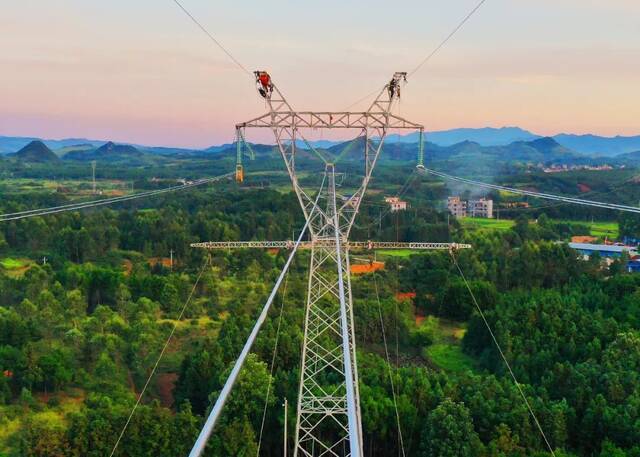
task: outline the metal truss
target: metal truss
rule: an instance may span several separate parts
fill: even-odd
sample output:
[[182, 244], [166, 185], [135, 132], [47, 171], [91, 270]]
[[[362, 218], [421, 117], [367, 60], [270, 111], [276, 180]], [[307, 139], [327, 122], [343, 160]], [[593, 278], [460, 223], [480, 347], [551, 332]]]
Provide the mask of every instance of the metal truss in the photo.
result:
[[305, 327], [297, 411], [297, 426], [295, 436], [295, 456], [361, 456], [362, 444], [359, 396], [351, 292], [348, 249], [344, 245], [346, 238], [339, 228], [335, 191], [335, 173], [332, 165], [327, 165], [329, 184], [326, 189], [326, 223], [316, 235], [316, 241], [311, 244], [311, 252], [305, 320]]
[[[328, 112], [294, 111], [266, 72], [255, 72], [258, 90], [265, 99], [269, 109], [267, 113], [249, 121], [237, 124], [238, 138], [245, 138], [245, 128], [268, 128], [273, 131], [278, 148], [305, 217], [311, 240], [298, 244], [298, 248], [311, 250], [309, 270], [295, 438], [294, 457], [332, 456], [337, 457], [363, 457], [359, 387], [354, 328], [349, 251], [362, 249], [430, 249], [451, 250], [471, 247], [452, 243], [419, 243], [349, 242], [349, 236], [388, 132], [392, 129], [418, 130], [422, 138], [423, 126], [399, 117], [391, 112], [400, 95], [400, 87], [407, 73], [395, 73], [390, 81], [382, 90], [366, 112]], [[300, 129], [356, 129], [364, 141], [363, 161], [364, 167], [362, 183], [351, 196], [339, 199], [336, 193], [336, 165], [325, 161], [324, 175], [329, 184], [316, 189], [303, 189], [296, 174], [296, 146], [298, 138], [303, 139]], [[292, 241], [194, 242], [193, 247], [208, 249], [253, 248], [293, 248]]]
[[[471, 248], [471, 244], [449, 243], [409, 242], [345, 241], [341, 246], [348, 250], [408, 249], [411, 250], [450, 250], [467, 249]], [[285, 241], [244, 241], [192, 243], [190, 247], [212, 250], [222, 250], [227, 249], [250, 248], [279, 249], [292, 249], [295, 243], [289, 239]], [[315, 241], [305, 241], [301, 242], [298, 248], [307, 250], [317, 247], [335, 248], [335, 242], [328, 240], [317, 240]]]
[[277, 112], [273, 115], [268, 113], [246, 122], [237, 125], [238, 128], [258, 128], [262, 127], [271, 128], [284, 126], [296, 129], [306, 128], [315, 129], [321, 128], [340, 129], [361, 129], [365, 128], [392, 129], [401, 129], [420, 130], [422, 126], [396, 115], [379, 112], [320, 112], [302, 111], [300, 112]]
[[[248, 121], [237, 124], [238, 137], [244, 137], [245, 128], [268, 128], [273, 131], [278, 149], [283, 159], [295, 192], [306, 218], [309, 219], [313, 205], [313, 199], [309, 191], [302, 188], [296, 175], [295, 160], [298, 140], [302, 129], [355, 129], [364, 140], [364, 176], [360, 187], [344, 201], [338, 211], [341, 229], [347, 238], [355, 221], [360, 205], [365, 194], [388, 131], [394, 129], [419, 131], [421, 139], [424, 129], [422, 125], [393, 114], [392, 109], [399, 99], [401, 82], [406, 79], [406, 73], [396, 72], [391, 80], [380, 92], [366, 112], [328, 112], [294, 111], [275, 84], [271, 84], [271, 91], [266, 100], [269, 109], [267, 113]], [[322, 229], [322, 220], [326, 220], [326, 215], [319, 211], [310, 226], [312, 237]]]

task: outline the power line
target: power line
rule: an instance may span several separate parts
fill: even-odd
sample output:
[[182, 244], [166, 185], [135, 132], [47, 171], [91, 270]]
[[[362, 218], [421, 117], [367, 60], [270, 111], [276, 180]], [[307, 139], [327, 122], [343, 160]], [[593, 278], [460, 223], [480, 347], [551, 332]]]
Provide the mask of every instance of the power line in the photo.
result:
[[425, 171], [439, 177], [475, 186], [498, 190], [545, 199], [586, 206], [589, 206], [626, 212], [640, 213], [640, 207], [601, 202], [557, 195], [530, 191], [492, 184], [482, 182], [459, 177], [436, 171], [425, 167]]
[[162, 189], [142, 192], [132, 195], [90, 201], [45, 208], [36, 209], [4, 214], [0, 215], [0, 222], [23, 219], [31, 217], [41, 216], [69, 211], [73, 211], [118, 203], [131, 200], [173, 192], [199, 186], [220, 180], [233, 175], [233, 173], [229, 173], [221, 176], [201, 179], [184, 185], [174, 186]]
[[182, 308], [177, 318], [174, 323], [173, 327], [167, 338], [149, 375], [127, 419], [109, 456], [112, 457], [117, 449], [126, 430], [141, 401], [142, 398], [151, 380], [154, 375], [161, 360], [186, 310], [191, 300], [199, 282], [204, 271], [209, 262], [208, 258], [204, 263], [198, 275], [189, 295]]
[[[407, 76], [411, 76], [415, 73], [440, 51], [469, 20], [481, 7], [487, 0], [481, 0], [462, 20], [446, 37], [446, 38], [437, 45], [415, 68], [408, 72]], [[371, 97], [379, 92], [381, 89], [376, 89], [356, 101], [344, 109], [346, 111]]]
[[407, 76], [411, 76], [417, 72], [424, 65], [435, 55], [436, 55], [443, 46], [460, 30], [473, 15], [477, 12], [486, 1], [487, 0], [481, 0], [463, 19], [445, 39], [429, 54], [412, 70], [409, 72]]
[[473, 302], [491, 337], [498, 350], [500, 355], [512, 378], [519, 392], [523, 399], [526, 406], [546, 444], [547, 447], [552, 456], [555, 457], [555, 453], [535, 413], [532, 408], [505, 355], [493, 331], [468, 282], [456, 258], [454, 250], [450, 250], [451, 257], [471, 297]]
[[252, 73], [233, 56], [209, 31], [187, 10], [180, 1], [176, 0], [172, 0], [191, 20], [200, 30], [208, 36], [210, 40], [230, 58], [240, 69], [252, 77]]

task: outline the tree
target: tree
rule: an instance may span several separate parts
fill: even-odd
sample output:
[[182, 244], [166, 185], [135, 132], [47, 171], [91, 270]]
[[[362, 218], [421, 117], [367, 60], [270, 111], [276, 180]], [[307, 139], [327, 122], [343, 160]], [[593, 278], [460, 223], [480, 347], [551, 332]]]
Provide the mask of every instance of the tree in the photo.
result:
[[434, 410], [428, 416], [421, 440], [421, 456], [426, 457], [476, 457], [480, 451], [482, 446], [478, 436], [474, 429], [472, 420], [468, 409], [462, 404], [446, 399]]
[[618, 220], [619, 226], [619, 232], [621, 237], [627, 237], [636, 240], [640, 239], [640, 215], [635, 214], [627, 212], [620, 212]]
[[182, 363], [177, 383], [174, 392], [174, 399], [176, 406], [187, 402], [196, 414], [204, 414], [209, 404], [209, 395], [214, 391], [220, 388], [219, 374], [223, 370], [224, 366], [218, 344], [212, 344], [199, 349], [195, 353], [186, 355]]

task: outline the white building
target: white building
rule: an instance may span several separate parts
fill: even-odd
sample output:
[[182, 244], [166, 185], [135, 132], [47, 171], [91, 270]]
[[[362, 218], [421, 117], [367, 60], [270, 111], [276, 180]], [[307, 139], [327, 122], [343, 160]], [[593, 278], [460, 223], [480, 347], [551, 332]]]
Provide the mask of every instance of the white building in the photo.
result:
[[467, 205], [468, 209], [467, 212], [470, 217], [493, 218], [493, 201], [489, 199], [482, 198], [478, 200], [470, 200]]
[[459, 196], [450, 196], [447, 201], [447, 208], [450, 214], [457, 218], [469, 216], [470, 217], [493, 218], [493, 200], [482, 198], [478, 200], [468, 200], [470, 201], [461, 200]]
[[452, 196], [448, 198], [447, 203], [447, 207], [450, 214], [457, 218], [465, 217], [467, 213], [467, 203], [468, 202], [461, 200], [459, 196]]
[[399, 199], [399, 197], [385, 197], [385, 202], [389, 204], [391, 212], [404, 211], [407, 209], [407, 202]]

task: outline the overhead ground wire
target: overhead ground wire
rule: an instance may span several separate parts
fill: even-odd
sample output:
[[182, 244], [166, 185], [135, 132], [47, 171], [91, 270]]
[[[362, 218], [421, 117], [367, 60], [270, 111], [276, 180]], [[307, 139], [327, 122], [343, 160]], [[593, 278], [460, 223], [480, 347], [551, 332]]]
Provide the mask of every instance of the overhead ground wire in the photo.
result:
[[[482, 7], [486, 0], [481, 0], [457, 25], [428, 55], [420, 61], [418, 65], [408, 72], [407, 76], [412, 76], [417, 72], [437, 54], [463, 27], [476, 12]], [[371, 92], [354, 102], [345, 109], [345, 111], [375, 95], [380, 92], [380, 88]]]
[[190, 19], [202, 32], [206, 34], [211, 41], [221, 50], [243, 71], [252, 77], [252, 73], [241, 63], [213, 36], [186, 8], [179, 0], [172, 0]]
[[408, 76], [412, 76], [414, 74], [442, 49], [446, 44], [468, 21], [483, 5], [487, 0], [481, 0], [462, 20], [453, 30], [439, 45], [434, 48], [432, 52], [427, 55], [415, 68], [408, 72]]

